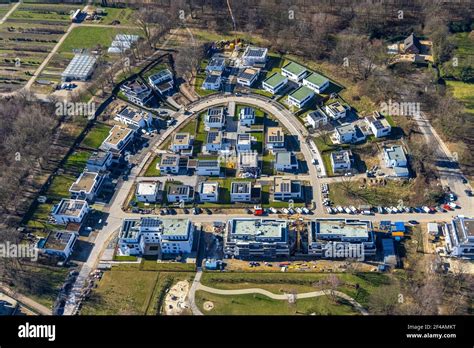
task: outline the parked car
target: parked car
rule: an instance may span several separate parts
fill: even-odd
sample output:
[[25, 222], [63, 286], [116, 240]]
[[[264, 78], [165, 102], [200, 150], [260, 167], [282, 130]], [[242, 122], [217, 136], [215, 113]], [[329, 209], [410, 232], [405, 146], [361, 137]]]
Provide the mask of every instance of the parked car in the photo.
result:
[[414, 220], [409, 220], [408, 223], [412, 224], [410, 225], [415, 225], [419, 224], [418, 221]]

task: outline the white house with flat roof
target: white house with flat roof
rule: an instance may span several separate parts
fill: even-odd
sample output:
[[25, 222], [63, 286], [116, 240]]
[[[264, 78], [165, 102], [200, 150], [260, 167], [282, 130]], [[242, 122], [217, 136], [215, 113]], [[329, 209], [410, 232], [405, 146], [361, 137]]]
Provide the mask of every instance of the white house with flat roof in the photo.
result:
[[305, 120], [307, 124], [315, 129], [319, 128], [323, 126], [327, 125], [328, 119], [326, 114], [323, 110], [318, 107], [315, 111], [312, 111], [307, 114]]
[[173, 255], [178, 254], [191, 254], [193, 242], [194, 226], [189, 219], [163, 219], [160, 231], [159, 231], [161, 247], [163, 254], [169, 254]]
[[224, 71], [225, 67], [225, 58], [215, 55], [209, 60], [207, 67], [206, 65], [206, 73], [211, 74], [220, 74]]
[[106, 176], [98, 173], [94, 172], [85, 171], [80, 175], [74, 183], [70, 186], [69, 191], [72, 199], [81, 199], [91, 201], [93, 201], [100, 190], [102, 184]]
[[260, 169], [259, 164], [258, 157], [258, 153], [253, 151], [249, 151], [251, 152], [239, 152], [238, 155], [237, 163], [239, 171], [243, 173], [247, 173], [258, 174]]
[[173, 79], [173, 75], [169, 69], [164, 69], [148, 77], [148, 81], [151, 86], [155, 88], [164, 82], [171, 82], [172, 84]]
[[89, 206], [86, 200], [70, 199], [62, 199], [58, 204], [54, 206], [51, 214], [57, 224], [62, 224], [66, 225], [69, 223], [74, 223], [81, 224], [84, 218], [89, 211]]
[[237, 76], [237, 84], [238, 84], [245, 87], [251, 87], [258, 78], [259, 74], [259, 70], [257, 69], [249, 68], [245, 68], [241, 70]]
[[327, 115], [333, 119], [345, 118], [347, 110], [346, 109], [340, 102], [336, 101], [325, 105], [325, 110]]
[[102, 172], [107, 170], [111, 165], [113, 156], [111, 152], [97, 151], [92, 153], [92, 154], [89, 158], [86, 163], [86, 167], [87, 171], [94, 172]]
[[246, 106], [241, 108], [239, 114], [239, 119], [240, 125], [245, 126], [250, 126], [255, 123], [255, 109], [251, 107]]
[[278, 177], [274, 177], [273, 188], [273, 196], [275, 201], [286, 201], [292, 199], [301, 199], [303, 194], [302, 185], [299, 180], [293, 180], [288, 178]]
[[294, 62], [289, 62], [289, 63], [282, 67], [281, 72], [282, 75], [293, 81], [298, 83], [305, 77], [308, 72], [306, 68], [299, 64]]
[[340, 151], [335, 151], [331, 153], [330, 157], [331, 161], [331, 165], [334, 173], [341, 171], [346, 171], [351, 169], [353, 162], [352, 152], [349, 150], [342, 150]]
[[201, 159], [200, 161], [199, 159], [195, 171], [196, 175], [205, 176], [219, 176], [220, 174], [220, 164], [218, 160], [205, 160]]
[[143, 82], [138, 79], [127, 81], [120, 86], [120, 90], [130, 102], [134, 103], [138, 105], [143, 106], [148, 103], [152, 96], [151, 91]]
[[302, 84], [317, 93], [320, 94], [329, 86], [329, 80], [323, 76], [315, 72], [310, 73], [310, 74], [303, 78]]
[[406, 167], [408, 163], [407, 158], [404, 151], [402, 146], [398, 145], [394, 145], [394, 146], [384, 148], [384, 157], [385, 165], [390, 168], [399, 167]]
[[247, 67], [258, 66], [265, 66], [267, 58], [268, 50], [267, 48], [263, 48], [254, 46], [247, 46], [242, 56], [241, 61], [242, 61], [242, 65]]
[[134, 130], [123, 126], [115, 125], [109, 132], [108, 136], [103, 142], [99, 148], [105, 151], [111, 151], [115, 153], [121, 153], [130, 142], [133, 138], [134, 134]]
[[223, 132], [221, 131], [209, 131], [207, 135], [206, 144], [205, 143], [205, 148], [207, 152], [215, 152], [219, 151], [223, 149]]
[[207, 75], [201, 87], [201, 89], [206, 90], [214, 90], [216, 91], [220, 89], [222, 81], [222, 79], [220, 75]]
[[169, 203], [178, 202], [190, 202], [194, 200], [194, 188], [188, 185], [176, 184], [169, 184], [167, 190], [167, 200]]
[[59, 257], [65, 260], [72, 254], [74, 246], [78, 236], [76, 232], [64, 231], [51, 231], [46, 238], [40, 240], [37, 246], [40, 252], [45, 254]]
[[384, 137], [385, 136], [389, 135], [391, 131], [391, 127], [388, 121], [384, 117], [379, 114], [381, 113], [376, 112], [373, 116], [369, 116], [365, 118], [365, 120], [367, 124], [376, 138]]
[[298, 108], [302, 108], [305, 105], [313, 98], [315, 94], [314, 91], [309, 88], [305, 86], [302, 86], [297, 89], [288, 95], [288, 100], [287, 98], [288, 103], [290, 106], [294, 106]]
[[266, 91], [271, 92], [269, 93], [275, 94], [288, 83], [288, 78], [278, 73], [275, 73], [269, 77], [262, 82], [262, 88]]
[[237, 152], [247, 152], [251, 151], [251, 135], [247, 133], [238, 133], [237, 136], [236, 148]]
[[190, 133], [176, 133], [173, 138], [170, 148], [172, 152], [178, 153], [181, 151], [185, 150], [189, 150], [192, 146], [193, 142], [193, 138]]
[[283, 220], [257, 219], [255, 218], [236, 218], [228, 221], [224, 243], [224, 253], [227, 258], [252, 259], [257, 258], [266, 259], [280, 257], [288, 257], [290, 252], [289, 248], [288, 227], [287, 221]]
[[161, 163], [157, 164], [159, 171], [160, 169], [160, 174], [178, 174], [180, 169], [180, 160], [181, 156], [177, 154], [163, 154], [161, 157], [160, 162]]
[[161, 190], [162, 184], [160, 181], [141, 181], [137, 183], [136, 188], [135, 197], [138, 202], [151, 203], [155, 203]]
[[365, 136], [358, 126], [354, 124], [345, 123], [336, 127], [334, 131], [334, 137], [337, 143], [343, 144], [346, 143], [355, 143], [364, 140]]
[[141, 128], [146, 128], [152, 126], [152, 118], [151, 113], [146, 111], [137, 109], [130, 106], [126, 106], [119, 111], [116, 115], [114, 119], [126, 125], [130, 125]]
[[266, 131], [266, 140], [265, 145], [268, 150], [279, 149], [280, 149], [285, 147], [285, 135], [282, 127], [268, 127]]
[[206, 130], [215, 129], [220, 129], [224, 128], [225, 124], [225, 112], [224, 107], [215, 107], [213, 108], [209, 108], [204, 120], [205, 128]]
[[199, 199], [202, 202], [218, 202], [219, 198], [219, 183], [217, 182], [201, 182], [198, 189]]
[[446, 251], [451, 256], [463, 258], [474, 259], [474, 219], [463, 216], [456, 216], [450, 223], [446, 223], [443, 227], [443, 233], [445, 237]]
[[232, 202], [250, 202], [252, 198], [251, 199], [252, 183], [249, 181], [236, 181], [231, 183], [230, 195], [231, 201]]
[[275, 163], [275, 169], [278, 171], [292, 172], [296, 172], [298, 169], [298, 161], [295, 154], [292, 152], [285, 151], [281, 152], [277, 152], [276, 154]]
[[308, 254], [317, 258], [340, 259], [355, 258], [353, 259], [363, 260], [367, 257], [375, 256], [376, 252], [375, 238], [372, 223], [369, 221], [342, 219], [316, 219], [310, 222], [310, 230], [308, 234]]

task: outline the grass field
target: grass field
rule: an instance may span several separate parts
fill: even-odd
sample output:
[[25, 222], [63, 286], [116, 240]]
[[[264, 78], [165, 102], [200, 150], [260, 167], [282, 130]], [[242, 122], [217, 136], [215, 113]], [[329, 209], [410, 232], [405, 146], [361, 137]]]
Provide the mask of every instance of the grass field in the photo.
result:
[[152, 161], [145, 172], [144, 175], [145, 176], [151, 177], [156, 176], [160, 176], [160, 170], [155, 166], [159, 165], [159, 164], [161, 160], [161, 156], [159, 155], [157, 155]]
[[[295, 304], [291, 304], [283, 300], [274, 300], [259, 294], [253, 294], [229, 296], [213, 294], [203, 291], [196, 291], [196, 302], [198, 306], [205, 315], [300, 315], [353, 315], [358, 314], [351, 305], [342, 301], [333, 301], [330, 297], [324, 296], [308, 299], [297, 300]], [[203, 303], [210, 300], [214, 306], [212, 310], [208, 311], [203, 309]]]
[[114, 8], [108, 7], [105, 9], [107, 14], [101, 19], [100, 24], [110, 24], [114, 21], [119, 21], [121, 25], [127, 25], [134, 24], [135, 20], [135, 10], [130, 8]]
[[64, 165], [64, 169], [69, 172], [77, 173], [81, 173], [84, 169], [86, 165], [86, 163], [89, 158], [91, 154], [91, 152], [87, 151], [76, 151], [70, 155]]
[[452, 92], [454, 97], [464, 103], [467, 111], [472, 114], [474, 114], [474, 84], [467, 83], [459, 81], [446, 81], [448, 87]]
[[[176, 264], [166, 265], [150, 261], [138, 265], [134, 264], [115, 266], [109, 271], [105, 272], [103, 277], [98, 286], [93, 292], [90, 299], [84, 302], [83, 308], [80, 314], [87, 315], [143, 315], [147, 314], [152, 315], [156, 314], [164, 291], [179, 280], [191, 280], [195, 273], [181, 270], [187, 270], [190, 268], [182, 265], [178, 268]], [[161, 271], [166, 269], [177, 270], [179, 271]], [[159, 270], [149, 268], [155, 268]]]
[[98, 149], [104, 140], [108, 137], [111, 127], [105, 124], [97, 124], [92, 128], [91, 128], [85, 137], [81, 144], [81, 146], [90, 147], [88, 148], [94, 149]]

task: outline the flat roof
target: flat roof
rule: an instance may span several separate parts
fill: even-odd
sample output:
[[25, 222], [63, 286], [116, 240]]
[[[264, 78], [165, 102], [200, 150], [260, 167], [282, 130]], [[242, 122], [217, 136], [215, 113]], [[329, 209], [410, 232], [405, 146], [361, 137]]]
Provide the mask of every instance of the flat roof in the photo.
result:
[[301, 86], [290, 94], [289, 96], [299, 101], [303, 101], [305, 99], [310, 95], [314, 95], [314, 91], [309, 88], [305, 86]]
[[191, 188], [189, 185], [175, 184], [170, 184], [168, 187], [168, 192], [167, 190], [168, 195], [189, 195]]
[[236, 182], [232, 182], [231, 185], [231, 193], [236, 194], [241, 194], [246, 193], [250, 194], [251, 190], [251, 182], [249, 181], [238, 181]]
[[258, 167], [258, 153], [254, 152], [239, 152], [238, 157], [238, 161], [239, 167], [250, 168], [254, 168]]
[[225, 63], [225, 59], [223, 57], [213, 56], [209, 61], [208, 65], [206, 66], [223, 66]]
[[340, 150], [342, 151], [337, 151], [331, 152], [331, 157], [332, 161], [336, 164], [343, 164], [350, 163], [352, 154], [350, 150]]
[[345, 107], [338, 101], [336, 101], [326, 105], [332, 112], [336, 113], [340, 113], [346, 111]]
[[96, 151], [95, 153], [94, 151], [87, 161], [87, 164], [98, 165], [103, 165], [108, 159], [108, 158], [112, 156], [113, 155], [109, 152], [101, 151]]
[[289, 63], [285, 65], [282, 69], [283, 69], [293, 74], [298, 76], [302, 73], [306, 71], [307, 71], [307, 69], [301, 65], [297, 63], [293, 62], [289, 62]]
[[354, 238], [367, 238], [369, 235], [369, 222], [357, 220], [333, 219], [335, 220], [315, 220], [316, 234], [320, 234], [324, 235], [337, 237], [340, 236]]
[[263, 81], [266, 84], [273, 88], [277, 86], [287, 79], [286, 77], [278, 73], [275, 73]]
[[188, 236], [189, 232], [190, 220], [188, 219], [180, 219], [174, 218], [168, 219], [161, 219], [162, 224], [162, 228], [161, 234], [163, 237], [182, 236]]
[[79, 216], [82, 210], [87, 204], [88, 203], [84, 200], [70, 199], [62, 199], [58, 205], [56, 211], [55, 209], [55, 214], [64, 215], [75, 216]]
[[240, 79], [245, 79], [250, 81], [256, 75], [260, 72], [259, 71], [255, 69], [249, 68], [245, 68], [239, 72], [238, 77]]
[[291, 152], [285, 151], [283, 152], [277, 152], [276, 157], [276, 163], [282, 165], [293, 165], [297, 163], [297, 160], [295, 154]]
[[179, 166], [180, 156], [176, 154], [163, 154], [160, 161], [160, 166]]
[[322, 85], [327, 83], [329, 80], [325, 77], [315, 72], [312, 72], [310, 75], [305, 77], [304, 79], [313, 84], [318, 86], [322, 86]]
[[190, 133], [176, 133], [173, 139], [173, 145], [188, 145], [190, 144], [190, 140], [191, 138]]
[[390, 160], [401, 161], [406, 161], [406, 156], [403, 150], [403, 147], [399, 145], [395, 145], [388, 148], [385, 148], [384, 150]]
[[241, 107], [240, 114], [240, 119], [255, 118], [255, 109], [252, 107], [247, 106], [242, 108]]
[[65, 231], [53, 231], [49, 233], [42, 246], [43, 249], [57, 250], [60, 251], [64, 250], [71, 239], [74, 235], [74, 233], [73, 232]]
[[298, 180], [294, 180], [287, 178], [278, 177], [274, 177], [274, 192], [277, 193], [296, 193], [301, 192], [301, 182]]
[[122, 141], [128, 137], [133, 131], [132, 129], [125, 127], [117, 125], [115, 125], [109, 132], [109, 136], [106, 138], [104, 142], [109, 144], [116, 145], [121, 141]]
[[118, 116], [126, 118], [133, 121], [137, 122], [137, 123], [146, 118], [150, 116], [151, 116], [149, 112], [142, 110], [137, 109], [130, 106], [126, 106], [116, 114], [118, 115]]
[[319, 120], [327, 118], [327, 116], [324, 112], [323, 110], [318, 107], [316, 110], [311, 112], [307, 114], [307, 117], [309, 117], [313, 119], [315, 121], [319, 121]]
[[213, 194], [218, 192], [219, 188], [219, 183], [217, 182], [202, 182], [200, 185], [200, 191], [198, 192], [205, 194]]
[[211, 168], [220, 167], [219, 161], [217, 160], [198, 160], [197, 168]]
[[138, 195], [155, 195], [160, 186], [160, 182], [148, 181], [142, 181], [137, 184], [137, 188], [136, 193]]
[[71, 192], [79, 192], [83, 191], [87, 193], [90, 193], [94, 187], [97, 181], [98, 177], [99, 174], [95, 172], [83, 172], [79, 177], [71, 186], [69, 190]]
[[247, 241], [252, 240], [265, 239], [286, 240], [287, 222], [288, 221], [280, 220], [247, 219], [244, 218], [240, 219], [235, 219], [231, 220], [232, 228], [230, 238], [233, 239], [242, 239]]
[[244, 52], [243, 57], [252, 57], [261, 58], [266, 56], [268, 49], [254, 46], [247, 46], [246, 50]]
[[170, 70], [168, 69], [164, 69], [148, 77], [152, 81], [160, 80], [164, 78], [172, 78], [172, 74]]
[[210, 144], [221, 144], [223, 136], [222, 135], [222, 131], [209, 131], [207, 137], [207, 143]]
[[339, 134], [343, 134], [354, 133], [355, 131], [354, 125], [350, 124], [343, 124], [339, 126], [338, 126], [335, 128], [336, 130]]
[[284, 133], [282, 127], [268, 127], [267, 130], [267, 141], [270, 142], [283, 142], [284, 140]]
[[76, 54], [62, 74], [62, 76], [66, 77], [70, 76], [72, 77], [87, 78], [91, 74], [95, 64], [96, 60], [94, 56], [86, 54]]
[[243, 145], [248, 144], [246, 145], [251, 144], [251, 138], [250, 134], [246, 133], [238, 133], [237, 136], [237, 144]]

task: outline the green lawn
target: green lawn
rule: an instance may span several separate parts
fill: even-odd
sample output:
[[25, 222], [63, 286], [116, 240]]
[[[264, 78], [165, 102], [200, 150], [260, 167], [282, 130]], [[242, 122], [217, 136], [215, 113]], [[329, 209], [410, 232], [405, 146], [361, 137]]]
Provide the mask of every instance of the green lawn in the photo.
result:
[[111, 127], [105, 124], [97, 123], [99, 124], [94, 125], [89, 131], [82, 142], [81, 145], [82, 146], [88, 147], [92, 149], [98, 149], [104, 140], [108, 137]]
[[100, 24], [110, 24], [116, 20], [120, 21], [120, 25], [133, 25], [136, 19], [135, 16], [135, 10], [130, 8], [115, 8], [107, 7], [105, 9], [107, 14], [101, 20]]
[[[454, 44], [455, 48], [452, 55], [453, 58], [446, 62], [441, 65], [440, 70], [443, 77], [448, 78], [453, 78], [461, 81], [462, 76], [462, 72], [464, 68], [472, 67], [472, 63], [474, 59], [474, 37], [473, 33], [463, 32], [456, 33], [447, 38]], [[454, 59], [457, 59], [456, 65]]]
[[46, 195], [49, 199], [58, 200], [63, 198], [67, 198], [70, 196], [69, 189], [73, 182], [77, 180], [76, 176], [64, 173], [53, 178], [52, 182], [50, 186], [47, 191]]
[[75, 151], [69, 156], [64, 165], [64, 169], [69, 172], [77, 173], [81, 173], [84, 169], [86, 165], [86, 163], [89, 158], [91, 154], [91, 152], [87, 151]]
[[152, 177], [153, 176], [160, 176], [160, 170], [155, 166], [159, 165], [159, 164], [161, 160], [161, 156], [159, 155], [157, 155], [150, 164], [146, 171], [145, 170], [144, 176]]
[[474, 84], [471, 84], [459, 81], [446, 81], [447, 86], [452, 92], [454, 97], [464, 103], [467, 111], [470, 113], [474, 114]]
[[[201, 290], [196, 292], [196, 302], [202, 313], [206, 315], [302, 315], [355, 315], [359, 313], [348, 303], [339, 300], [333, 301], [329, 296], [322, 296], [314, 298], [297, 300], [295, 304], [291, 304], [283, 300], [274, 300], [259, 294], [234, 295], [233, 296], [212, 294]], [[208, 311], [203, 309], [203, 303], [209, 300], [214, 306], [212, 310]]]
[[75, 27], [63, 42], [58, 51], [59, 53], [66, 52], [70, 52], [74, 49], [84, 48], [85, 49], [97, 49], [99, 46], [106, 50], [109, 47], [115, 35], [120, 33], [127, 34], [136, 34], [136, 30], [135, 32], [126, 29], [102, 27]]
[[266, 152], [262, 158], [262, 174], [270, 175], [274, 175], [275, 169], [274, 171], [274, 166], [273, 164], [275, 160], [275, 155], [269, 151], [266, 151]]
[[70, 16], [71, 12], [83, 6], [66, 5], [62, 4], [22, 4], [11, 14], [9, 18], [13, 19], [17, 19], [51, 21], [59, 21], [70, 22]]

